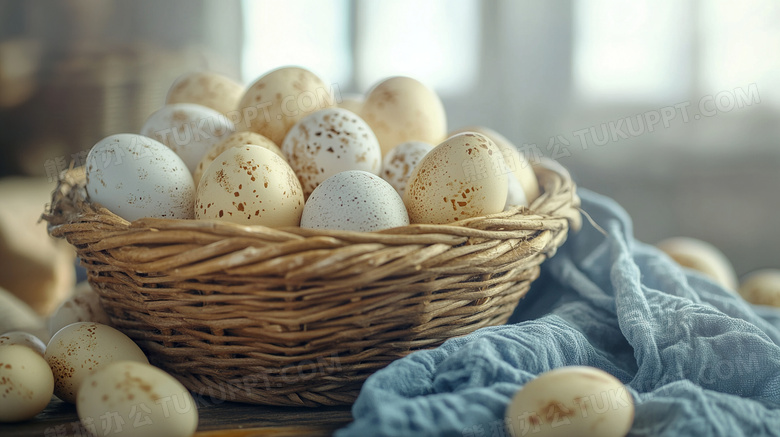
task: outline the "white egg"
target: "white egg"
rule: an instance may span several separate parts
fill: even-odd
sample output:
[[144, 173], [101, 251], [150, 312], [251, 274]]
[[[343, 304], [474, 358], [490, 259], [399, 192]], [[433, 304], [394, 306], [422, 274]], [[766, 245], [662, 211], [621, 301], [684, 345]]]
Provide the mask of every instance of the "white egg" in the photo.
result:
[[780, 307], [780, 270], [768, 268], [755, 271], [745, 276], [738, 290], [740, 295], [748, 302], [753, 304]]
[[191, 173], [194, 172], [199, 162], [208, 151], [236, 130], [235, 126], [226, 116], [215, 110], [201, 105], [190, 103], [177, 103], [166, 105], [148, 117], [141, 129], [141, 134], [157, 140], [168, 147], [181, 157]]
[[541, 437], [562, 437], [566, 436], [593, 437], [621, 437], [627, 434], [633, 422], [634, 414], [634, 403], [631, 395], [623, 384], [613, 376], [599, 369], [582, 366], [571, 366], [556, 369], [546, 372], [527, 383], [515, 394], [507, 408], [505, 415], [505, 422], [512, 436], [531, 435]]
[[701, 240], [687, 237], [673, 237], [661, 241], [656, 244], [657, 248], [664, 252], [680, 265], [700, 272], [709, 277], [729, 291], [737, 293], [738, 281], [733, 266], [726, 256], [721, 251], [711, 244]]
[[43, 357], [45, 352], [46, 345], [37, 337], [29, 333], [21, 331], [11, 331], [0, 335], [0, 346], [9, 345], [19, 345], [27, 347], [33, 350]]
[[339, 173], [330, 177], [317, 187], [306, 202], [301, 220], [301, 227], [306, 228], [359, 231], [367, 232], [408, 225], [409, 218], [402, 200], [393, 187], [377, 175], [359, 170], [352, 170]]
[[56, 333], [48, 343], [45, 354], [45, 358], [54, 374], [55, 382], [54, 395], [67, 402], [74, 403], [81, 383], [89, 375], [113, 362], [127, 360], [148, 363], [148, 359], [137, 345], [128, 337], [119, 331], [109, 326], [95, 323], [79, 322], [67, 326]]
[[[198, 423], [198, 413], [197, 406], [192, 396], [183, 385], [169, 374], [151, 365], [135, 362], [121, 361], [110, 364], [85, 379], [78, 393], [77, 404], [78, 416], [85, 428], [90, 429], [90, 423], [97, 436], [146, 437], [162, 436], [169, 437], [189, 437], [195, 433]], [[110, 420], [104, 420], [108, 416]]]
[[27, 347], [19, 345], [2, 345], [0, 349], [0, 422], [16, 422], [32, 418], [42, 411], [50, 402], [53, 392], [54, 383], [52, 372], [44, 359], [35, 351]]
[[400, 143], [384, 156], [382, 167], [381, 177], [394, 187], [401, 197], [403, 195], [409, 178], [414, 169], [424, 156], [432, 150], [434, 146], [428, 143], [416, 141]]
[[98, 294], [93, 290], [88, 282], [85, 281], [77, 285], [76, 290], [73, 295], [61, 304], [48, 320], [49, 335], [51, 337], [62, 328], [68, 325], [78, 322], [92, 322], [109, 325], [111, 320], [103, 308], [100, 304]]
[[350, 111], [340, 108], [328, 108], [316, 112], [301, 119], [287, 134], [282, 145], [282, 150], [291, 166], [298, 176], [306, 197], [322, 182], [329, 177], [346, 170], [361, 170], [376, 174], [380, 172], [382, 157], [378, 141], [371, 129], [359, 116]]
[[129, 221], [145, 217], [186, 219], [193, 218], [194, 212], [195, 188], [191, 173], [179, 156], [162, 144], [150, 138], [134, 134], [116, 134], [99, 141], [88, 153], [86, 168], [86, 188], [90, 199], [99, 203], [115, 214]]

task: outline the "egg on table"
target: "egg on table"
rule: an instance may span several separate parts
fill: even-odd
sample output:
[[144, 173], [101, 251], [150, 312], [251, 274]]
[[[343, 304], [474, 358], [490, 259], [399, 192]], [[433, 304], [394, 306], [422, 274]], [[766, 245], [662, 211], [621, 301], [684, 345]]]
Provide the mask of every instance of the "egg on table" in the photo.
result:
[[208, 151], [236, 130], [235, 125], [224, 115], [213, 109], [201, 105], [189, 103], [177, 103], [164, 106], [149, 116], [142, 127], [140, 133], [145, 136], [155, 139], [168, 147], [181, 157], [190, 172], [194, 172], [199, 162]]
[[408, 225], [410, 220], [402, 200], [393, 187], [377, 175], [359, 170], [351, 170], [335, 174], [327, 179], [314, 190], [306, 202], [301, 220], [301, 228], [341, 230], [368, 232]]
[[303, 117], [315, 111], [335, 106], [335, 98], [322, 80], [313, 73], [305, 69], [297, 67], [283, 67], [265, 74], [249, 86], [238, 105], [243, 121], [241, 126], [242, 130], [247, 130], [258, 133], [268, 138], [276, 144], [281, 144], [289, 130]]
[[403, 195], [409, 178], [414, 169], [424, 156], [434, 148], [432, 144], [416, 141], [402, 143], [395, 146], [383, 159], [381, 177], [391, 184], [402, 197]]
[[45, 352], [46, 345], [37, 337], [27, 332], [21, 331], [10, 331], [0, 335], [0, 346], [9, 345], [19, 345], [27, 347], [33, 350], [43, 357]]
[[216, 110], [224, 115], [236, 110], [239, 101], [244, 92], [244, 86], [226, 76], [210, 71], [198, 71], [185, 74], [176, 79], [169, 90], [165, 100], [165, 104], [190, 103], [201, 105]]
[[501, 152], [493, 142], [482, 134], [467, 132], [449, 138], [429, 152], [415, 168], [409, 178], [403, 200], [409, 213], [411, 223], [438, 224], [446, 224], [474, 217], [483, 216], [504, 211], [508, 190], [508, 176], [504, 170], [506, 165]]
[[86, 165], [86, 189], [90, 199], [99, 203], [115, 214], [129, 221], [145, 217], [188, 219], [193, 218], [193, 208], [195, 196], [195, 189], [191, 173], [180, 157], [167, 147], [152, 139], [139, 135], [126, 133], [112, 135], [98, 142], [88, 153]]
[[764, 305], [780, 307], [780, 269], [767, 268], [758, 270], [751, 273], [744, 277], [738, 289], [739, 294], [748, 302], [758, 305]]
[[0, 422], [16, 422], [31, 419], [43, 410], [49, 403], [53, 394], [54, 382], [52, 372], [44, 358], [37, 352], [30, 348], [20, 345], [1, 345], [0, 350]]
[[282, 145], [282, 150], [301, 183], [306, 198], [322, 182], [329, 177], [346, 170], [361, 170], [376, 174], [380, 172], [382, 161], [381, 150], [376, 137], [369, 126], [357, 115], [350, 111], [340, 108], [329, 108], [318, 111], [303, 118], [288, 132]]
[[205, 169], [223, 152], [233, 147], [249, 145], [254, 145], [263, 147], [271, 151], [284, 159], [286, 159], [280, 148], [274, 143], [267, 138], [257, 133], [245, 131], [236, 132], [225, 138], [222, 142], [211, 148], [201, 160], [193, 173], [193, 179], [197, 187]]
[[76, 286], [73, 295], [61, 304], [48, 320], [49, 337], [50, 337], [64, 327], [71, 324], [79, 322], [92, 322], [109, 325], [111, 320], [100, 303], [98, 294], [92, 288], [88, 282], [84, 281]]
[[[89, 429], [88, 423], [98, 436], [147, 437], [159, 436], [172, 437], [188, 437], [193, 435], [197, 428], [199, 415], [196, 404], [191, 394], [180, 382], [164, 371], [148, 364], [128, 361], [119, 361], [108, 365], [86, 378], [79, 391], [76, 404], [78, 416], [85, 428]], [[105, 426], [102, 419], [110, 415], [120, 418]]]
[[565, 436], [594, 437], [624, 437], [632, 427], [634, 416], [634, 403], [631, 395], [623, 384], [613, 376], [599, 369], [583, 366], [568, 366], [546, 372], [525, 384], [514, 396], [508, 405], [505, 415], [505, 422], [510, 433], [514, 437], [530, 435], [541, 437], [561, 437]]
[[363, 104], [360, 115], [369, 125], [379, 140], [383, 155], [387, 154], [393, 147], [403, 142], [418, 141], [437, 144], [445, 139], [447, 131], [446, 115], [443, 104], [438, 96], [434, 91], [415, 79], [402, 76], [398, 76], [385, 79], [374, 86], [368, 93]]
[[656, 243], [656, 247], [665, 253], [681, 266], [695, 270], [709, 277], [729, 291], [737, 293], [738, 285], [737, 276], [731, 263], [723, 253], [710, 243], [695, 238], [683, 237], [672, 237]]
[[269, 150], [260, 146], [248, 145], [228, 149], [217, 157], [205, 170], [197, 190], [196, 219], [212, 219], [247, 225], [260, 225], [272, 227], [298, 226], [304, 205], [304, 196], [299, 180], [285, 160]]
[[148, 359], [137, 345], [128, 337], [112, 327], [96, 323], [80, 322], [65, 326], [52, 337], [46, 348], [45, 357], [54, 375], [55, 384], [54, 393], [57, 397], [67, 402], [74, 403], [81, 383], [89, 375], [115, 361], [127, 360], [148, 363]]

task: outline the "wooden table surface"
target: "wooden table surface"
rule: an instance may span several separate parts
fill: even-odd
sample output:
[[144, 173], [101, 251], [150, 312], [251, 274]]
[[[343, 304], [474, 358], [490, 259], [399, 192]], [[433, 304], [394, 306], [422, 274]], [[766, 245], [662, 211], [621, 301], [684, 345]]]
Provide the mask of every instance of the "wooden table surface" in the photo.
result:
[[[329, 436], [336, 430], [351, 422], [350, 406], [309, 408], [303, 407], [274, 407], [226, 402], [218, 404], [199, 405], [199, 424], [195, 437], [223, 437], [310, 436], [314, 437]], [[53, 437], [86, 437], [81, 434], [75, 407], [54, 398], [48, 407], [36, 417], [28, 421], [11, 424], [0, 423], [0, 437], [26, 437], [30, 436]]]

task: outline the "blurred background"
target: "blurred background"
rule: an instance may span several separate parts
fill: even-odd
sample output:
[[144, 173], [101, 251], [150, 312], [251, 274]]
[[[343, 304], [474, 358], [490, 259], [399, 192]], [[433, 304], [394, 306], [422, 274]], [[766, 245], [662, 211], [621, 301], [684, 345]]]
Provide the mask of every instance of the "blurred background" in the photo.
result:
[[774, 219], [780, 212], [780, 5], [774, 0], [717, 1], [689, 0], [584, 1], [444, 0], [64, 0], [54, 1], [0, 0], [0, 176], [29, 176], [52, 180], [73, 161], [79, 162], [94, 143], [111, 133], [138, 132], [146, 117], [161, 106], [170, 84], [181, 74], [198, 69], [215, 70], [247, 84], [274, 67], [296, 64], [314, 71], [344, 97], [365, 92], [374, 83], [389, 75], [409, 75], [435, 88], [444, 101], [451, 130], [469, 125], [484, 125], [502, 133], [531, 158], [545, 155], [570, 168], [580, 186], [614, 197], [634, 217], [636, 237], [651, 244], [668, 236], [685, 235], [711, 242], [725, 252], [741, 275], [759, 267], [780, 266], [780, 236]]

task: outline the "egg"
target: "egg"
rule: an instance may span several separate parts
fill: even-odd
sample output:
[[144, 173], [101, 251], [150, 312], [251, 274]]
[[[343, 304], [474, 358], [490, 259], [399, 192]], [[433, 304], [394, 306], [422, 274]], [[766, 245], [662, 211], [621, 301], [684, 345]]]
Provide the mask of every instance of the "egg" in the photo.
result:
[[380, 143], [383, 155], [387, 154], [393, 147], [403, 142], [418, 141], [437, 144], [445, 139], [447, 131], [447, 125], [444, 107], [440, 99], [434, 91], [418, 81], [408, 77], [399, 76], [386, 79], [377, 84], [368, 92], [360, 114], [374, 132]]
[[11, 331], [0, 335], [0, 346], [9, 345], [21, 345], [30, 348], [43, 357], [45, 352], [46, 345], [37, 337], [29, 333], [21, 331]]
[[193, 218], [194, 210], [195, 189], [191, 174], [181, 158], [164, 145], [152, 139], [140, 135], [123, 133], [112, 135], [98, 142], [88, 153], [86, 165], [86, 189], [90, 199], [99, 203], [115, 214], [129, 221], [145, 217], [185, 219]]
[[415, 168], [410, 176], [403, 199], [412, 223], [439, 224], [446, 224], [473, 217], [483, 216], [503, 211], [506, 202], [508, 189], [508, 179], [502, 154], [493, 142], [481, 134], [468, 132], [451, 137], [431, 150]]
[[346, 170], [361, 170], [376, 174], [380, 172], [382, 160], [381, 151], [376, 137], [369, 126], [357, 115], [350, 111], [340, 108], [329, 108], [318, 111], [303, 118], [289, 131], [282, 145], [282, 150], [301, 183], [306, 198], [322, 182], [329, 177]]
[[19, 345], [1, 345], [0, 350], [0, 422], [15, 422], [31, 419], [43, 410], [49, 403], [53, 394], [54, 384], [52, 373], [46, 361], [35, 351], [25, 346]]
[[81, 383], [89, 375], [115, 361], [129, 360], [148, 364], [148, 359], [137, 345], [128, 337], [112, 327], [96, 323], [80, 322], [65, 326], [52, 337], [46, 348], [45, 357], [54, 375], [55, 386], [54, 393], [57, 397], [67, 402], [74, 403]]
[[732, 265], [728, 259], [721, 251], [711, 244], [701, 240], [685, 237], [674, 237], [657, 242], [656, 247], [665, 253], [681, 266], [695, 270], [709, 277], [729, 291], [737, 293], [738, 285], [736, 274]]
[[402, 200], [393, 187], [379, 176], [360, 170], [349, 170], [329, 177], [312, 192], [305, 205], [301, 222], [302, 228], [341, 230], [368, 232], [408, 225], [409, 219]]
[[346, 109], [354, 113], [359, 115], [361, 113], [364, 100], [363, 96], [359, 95], [347, 95], [338, 103], [338, 107], [341, 108]]
[[780, 269], [760, 269], [749, 274], [744, 278], [738, 290], [739, 294], [748, 302], [753, 304], [780, 307]]
[[416, 141], [400, 143], [396, 146], [384, 157], [382, 165], [381, 177], [393, 186], [400, 196], [403, 196], [408, 180], [412, 172], [422, 159], [426, 155], [435, 147], [432, 144]]
[[252, 131], [265, 136], [276, 144], [281, 144], [289, 130], [303, 117], [315, 111], [336, 106], [336, 101], [330, 90], [321, 79], [311, 72], [305, 69], [297, 67], [282, 67], [266, 74], [250, 85], [239, 103], [239, 109], [242, 113], [243, 122], [242, 129]]
[[215, 110], [223, 114], [228, 114], [236, 109], [239, 101], [244, 92], [244, 86], [226, 76], [211, 71], [199, 71], [185, 74], [179, 77], [172, 85], [168, 92], [165, 104], [190, 103], [201, 105]]
[[632, 397], [624, 385], [613, 376], [599, 369], [582, 366], [571, 366], [556, 369], [543, 373], [523, 386], [514, 396], [508, 406], [505, 415], [505, 423], [512, 437], [530, 435], [541, 437], [575, 436], [582, 437], [621, 437], [626, 435], [633, 424], [634, 412], [634, 403]]
[[78, 393], [77, 404], [77, 414], [85, 428], [90, 429], [90, 423], [95, 434], [99, 436], [143, 437], [161, 436], [170, 437], [188, 437], [193, 435], [197, 428], [199, 416], [196, 404], [191, 394], [180, 382], [164, 371], [151, 365], [136, 362], [120, 361], [108, 365], [85, 379]]
[[248, 225], [260, 225], [272, 227], [298, 226], [304, 205], [304, 198], [301, 186], [295, 174], [285, 160], [262, 146], [248, 145], [228, 149], [217, 157], [205, 170], [197, 191], [196, 219], [213, 219]]
[[509, 185], [507, 200], [505, 207], [515, 206], [528, 206], [540, 196], [540, 190], [538, 180], [531, 164], [520, 150], [505, 137], [499, 133], [489, 128], [481, 126], [471, 126], [451, 132], [450, 136], [465, 132], [474, 132], [479, 133], [487, 137], [497, 145], [502, 152], [508, 170], [512, 173], [514, 177], [508, 179]]
[[232, 147], [248, 145], [254, 145], [263, 147], [271, 151], [286, 160], [280, 148], [267, 138], [259, 134], [252, 132], [244, 131], [242, 132], [236, 132], [232, 134], [208, 151], [204, 157], [202, 158], [193, 174], [193, 178], [196, 186], [200, 183], [200, 180], [205, 169], [222, 153]]
[[99, 297], [91, 287], [89, 283], [85, 281], [77, 285], [73, 295], [62, 303], [48, 320], [48, 327], [50, 337], [64, 327], [77, 322], [92, 322], [109, 325], [111, 320], [101, 305], [100, 306]]
[[199, 162], [208, 151], [236, 130], [235, 125], [224, 115], [213, 109], [201, 105], [189, 103], [167, 104], [149, 116], [142, 127], [140, 133], [147, 137], [155, 139], [167, 146], [182, 158], [190, 172], [194, 172]]

